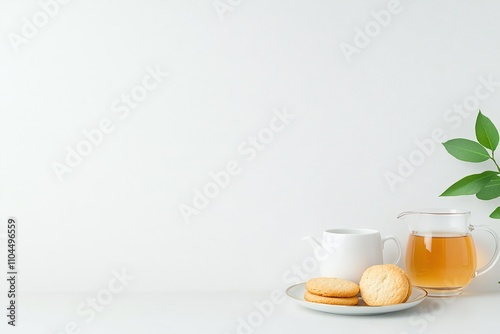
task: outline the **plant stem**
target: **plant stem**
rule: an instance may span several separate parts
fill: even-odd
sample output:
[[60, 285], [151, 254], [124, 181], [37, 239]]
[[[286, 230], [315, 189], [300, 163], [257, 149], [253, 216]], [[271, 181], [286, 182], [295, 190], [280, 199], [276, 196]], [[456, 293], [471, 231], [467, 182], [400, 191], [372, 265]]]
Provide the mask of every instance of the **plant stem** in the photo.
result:
[[497, 169], [500, 173], [500, 167], [496, 161], [494, 157], [494, 151], [492, 151], [492, 153], [491, 158], [497, 168]]

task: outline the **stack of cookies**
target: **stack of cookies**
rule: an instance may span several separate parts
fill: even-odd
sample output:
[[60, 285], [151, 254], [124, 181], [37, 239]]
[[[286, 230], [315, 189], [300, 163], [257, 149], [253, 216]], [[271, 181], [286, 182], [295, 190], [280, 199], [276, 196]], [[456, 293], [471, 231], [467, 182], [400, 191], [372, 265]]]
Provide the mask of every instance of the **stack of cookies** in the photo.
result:
[[331, 277], [321, 277], [317, 278], [313, 278], [306, 283], [306, 291], [304, 297], [306, 301], [325, 304], [336, 305], [353, 306], [358, 304], [358, 294], [360, 290], [359, 286], [355, 283], [350, 281]]
[[307, 301], [324, 304], [351, 306], [357, 305], [359, 301], [358, 294], [359, 292], [365, 304], [369, 306], [382, 306], [403, 303], [408, 300], [412, 292], [412, 287], [410, 279], [404, 271], [400, 267], [390, 264], [376, 265], [366, 269], [361, 278], [359, 285], [354, 282], [338, 278], [330, 277], [322, 277], [310, 279], [306, 284], [306, 291], [303, 298]]

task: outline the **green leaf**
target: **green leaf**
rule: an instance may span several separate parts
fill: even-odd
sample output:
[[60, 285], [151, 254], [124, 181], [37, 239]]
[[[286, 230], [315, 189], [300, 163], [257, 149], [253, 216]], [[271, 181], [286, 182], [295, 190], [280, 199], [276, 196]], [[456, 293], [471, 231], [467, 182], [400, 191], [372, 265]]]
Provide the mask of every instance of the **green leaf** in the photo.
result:
[[500, 219], [500, 207], [497, 207], [490, 215], [489, 217], [492, 218], [496, 219]]
[[442, 193], [440, 196], [451, 196], [472, 195], [477, 193], [483, 189], [498, 172], [490, 171], [486, 171], [482, 173], [470, 175], [463, 178], [455, 183]]
[[485, 116], [479, 111], [476, 121], [475, 127], [476, 137], [479, 143], [485, 147], [493, 151], [497, 148], [499, 141], [499, 135], [498, 131], [495, 126], [489, 118]]
[[486, 186], [476, 194], [476, 197], [481, 200], [490, 200], [495, 198], [500, 197], [500, 177], [496, 177], [492, 178]]
[[459, 138], [457, 139], [453, 139], [448, 141], [443, 144], [445, 148], [451, 155], [460, 160], [470, 162], [483, 162], [491, 158], [485, 148], [478, 143], [474, 141], [467, 139]]

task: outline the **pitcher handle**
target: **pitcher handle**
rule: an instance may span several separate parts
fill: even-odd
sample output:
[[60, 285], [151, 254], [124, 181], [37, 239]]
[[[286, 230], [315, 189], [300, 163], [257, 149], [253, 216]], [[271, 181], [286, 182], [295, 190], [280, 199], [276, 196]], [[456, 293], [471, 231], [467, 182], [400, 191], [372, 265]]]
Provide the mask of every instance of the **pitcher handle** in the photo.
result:
[[499, 243], [498, 237], [495, 231], [489, 227], [485, 225], [473, 225], [472, 227], [471, 225], [471, 230], [483, 230], [489, 232], [493, 237], [495, 241], [495, 247], [493, 256], [487, 264], [475, 272], [475, 277], [479, 276], [485, 273], [491, 269], [496, 263], [498, 260], [500, 256], [500, 252]]
[[382, 238], [382, 243], [385, 244], [385, 242], [389, 240], [393, 240], [396, 243], [397, 247], [397, 257], [393, 264], [398, 264], [399, 260], [400, 262], [402, 252], [402, 248], [400, 243], [398, 239], [394, 236], [393, 235], [389, 235], [387, 236]]

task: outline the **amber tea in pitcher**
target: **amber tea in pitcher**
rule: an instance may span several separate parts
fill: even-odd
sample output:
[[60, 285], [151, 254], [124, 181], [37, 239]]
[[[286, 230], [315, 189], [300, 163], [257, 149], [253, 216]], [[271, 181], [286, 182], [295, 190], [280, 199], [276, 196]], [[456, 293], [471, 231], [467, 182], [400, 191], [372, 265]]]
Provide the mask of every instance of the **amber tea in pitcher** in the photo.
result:
[[[414, 211], [401, 213], [397, 218], [403, 218], [410, 228], [410, 235], [408, 239], [405, 264], [406, 270], [413, 284], [427, 290], [430, 296], [448, 296], [461, 294], [463, 288], [468, 285], [473, 278], [483, 274], [492, 268], [499, 258], [498, 238], [494, 230], [483, 225], [473, 225], [469, 223], [471, 212], [455, 210], [439, 210]], [[476, 248], [471, 234], [472, 230], [484, 230], [489, 232], [495, 240], [495, 250], [491, 260], [483, 267], [477, 270]]]
[[414, 284], [429, 288], [438, 289], [445, 286], [460, 287], [466, 286], [472, 279], [475, 275], [476, 263], [476, 254], [473, 240], [470, 235], [460, 236], [422, 236], [413, 234], [409, 236], [405, 263], [410, 278]]

